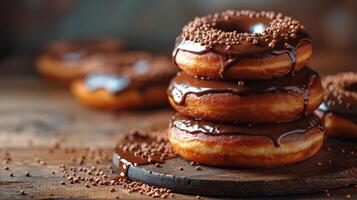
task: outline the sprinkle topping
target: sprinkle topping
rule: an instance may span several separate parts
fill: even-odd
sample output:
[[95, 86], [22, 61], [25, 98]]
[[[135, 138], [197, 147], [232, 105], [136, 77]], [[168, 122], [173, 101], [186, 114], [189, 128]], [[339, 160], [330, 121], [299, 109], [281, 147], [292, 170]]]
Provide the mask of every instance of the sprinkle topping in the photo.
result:
[[323, 80], [323, 84], [325, 91], [324, 101], [329, 108], [334, 111], [347, 114], [357, 114], [357, 73], [351, 72], [342, 73], [325, 77]]
[[281, 13], [263, 11], [259, 12], [248, 10], [229, 10], [222, 12], [209, 15], [202, 17], [197, 17], [183, 28], [181, 35], [182, 39], [191, 41], [205, 46], [224, 45], [229, 49], [233, 45], [240, 45], [241, 43], [264, 44], [273, 49], [278, 42], [281, 41], [285, 42], [292, 39], [295, 39], [299, 33], [304, 32], [304, 26], [298, 21], [289, 16], [285, 16]]

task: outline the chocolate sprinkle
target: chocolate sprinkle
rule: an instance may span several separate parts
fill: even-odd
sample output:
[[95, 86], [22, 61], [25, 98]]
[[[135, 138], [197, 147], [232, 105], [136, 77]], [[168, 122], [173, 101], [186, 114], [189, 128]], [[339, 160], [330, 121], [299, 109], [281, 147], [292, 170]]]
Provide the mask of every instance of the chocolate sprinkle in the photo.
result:
[[328, 109], [332, 111], [343, 115], [356, 116], [357, 114], [357, 73], [353, 72], [346, 72], [342, 73], [328, 76], [323, 79], [322, 83], [325, 90], [324, 103]]
[[[265, 11], [258, 12], [250, 10], [229, 10], [222, 12], [209, 15], [202, 17], [197, 17], [183, 28], [182, 33], [182, 39], [189, 40], [202, 45], [238, 45], [245, 41], [257, 44], [263, 43], [269, 45], [269, 47], [273, 48], [278, 40], [286, 41], [287, 40], [296, 38], [296, 34], [304, 30], [304, 26], [300, 24], [301, 23], [291, 17], [282, 15], [282, 13], [269, 12]], [[236, 30], [229, 30], [230, 22], [239, 22], [239, 20], [253, 20], [255, 21], [260, 20], [266, 27], [257, 32], [248, 32]]]

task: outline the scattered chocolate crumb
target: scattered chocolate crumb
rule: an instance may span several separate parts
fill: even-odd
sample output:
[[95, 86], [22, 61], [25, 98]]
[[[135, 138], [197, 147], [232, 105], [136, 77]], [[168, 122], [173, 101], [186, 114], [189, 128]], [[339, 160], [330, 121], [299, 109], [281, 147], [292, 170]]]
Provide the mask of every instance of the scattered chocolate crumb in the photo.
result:
[[86, 184], [85, 185], [86, 188], [90, 188], [90, 186], [88, 183]]
[[26, 195], [26, 192], [24, 190], [20, 190], [19, 194], [20, 192], [20, 195]]
[[29, 172], [25, 172], [25, 176], [27, 177], [31, 177], [31, 174]]
[[12, 171], [9, 175], [10, 177], [14, 177], [14, 173], [13, 175]]
[[9, 168], [10, 167], [6, 166], [5, 165], [4, 170], [9, 170]]
[[159, 163], [155, 163], [155, 166], [158, 168], [160, 168], [160, 164]]
[[60, 181], [61, 186], [62, 185], [65, 185], [65, 182], [64, 181]]
[[201, 198], [198, 194], [196, 197], [197, 199], [201, 199]]
[[54, 175], [55, 175], [55, 171], [50, 172]]
[[349, 194], [347, 194], [346, 197], [346, 199], [350, 199], [352, 196]]
[[111, 188], [110, 191], [112, 193], [116, 191], [115, 188]]
[[181, 165], [179, 168], [180, 171], [183, 171], [184, 169]]
[[197, 166], [196, 165], [195, 170], [201, 170], [203, 169], [199, 166]]
[[318, 166], [322, 166], [322, 163], [320, 162], [317, 163]]

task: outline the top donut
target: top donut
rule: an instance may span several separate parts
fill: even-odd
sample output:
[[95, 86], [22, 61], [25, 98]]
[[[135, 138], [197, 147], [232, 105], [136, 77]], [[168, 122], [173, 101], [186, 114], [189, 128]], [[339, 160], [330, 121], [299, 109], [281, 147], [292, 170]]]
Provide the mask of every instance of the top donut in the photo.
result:
[[182, 32], [178, 37], [177, 41], [173, 54], [173, 60], [181, 69], [190, 74], [195, 76], [216, 79], [266, 79], [294, 72], [308, 64], [312, 54], [312, 47], [309, 36], [300, 22], [292, 18], [279, 13], [263, 11], [259, 12], [247, 10], [243, 10], [237, 11], [230, 10], [196, 18], [183, 27]]

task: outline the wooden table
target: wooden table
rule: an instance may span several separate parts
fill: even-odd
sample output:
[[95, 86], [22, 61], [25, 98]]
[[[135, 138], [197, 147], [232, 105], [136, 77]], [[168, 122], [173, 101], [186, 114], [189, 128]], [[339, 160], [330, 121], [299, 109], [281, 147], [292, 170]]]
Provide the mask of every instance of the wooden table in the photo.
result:
[[[145, 199], [149, 197], [135, 193], [129, 193], [117, 186], [115, 192], [108, 192], [113, 187], [101, 186], [87, 188], [82, 184], [72, 184], [61, 185], [60, 181], [66, 181], [62, 176], [59, 167], [62, 163], [72, 167], [78, 165], [71, 159], [87, 149], [99, 149], [109, 156], [111, 155], [111, 150], [120, 136], [133, 128], [143, 128], [153, 130], [160, 130], [167, 127], [168, 121], [173, 112], [168, 109], [149, 111], [139, 111], [115, 113], [96, 111], [90, 110], [79, 105], [72, 97], [67, 88], [54, 85], [34, 77], [27, 77], [23, 78], [4, 78], [0, 80], [0, 159], [7, 150], [11, 154], [12, 161], [8, 164], [1, 163], [0, 174], [0, 199], [49, 198], [66, 198], [77, 199], [98, 198]], [[357, 198], [357, 188], [345, 188], [330, 192], [333, 198], [344, 198], [349, 194], [353, 200]], [[324, 194], [319, 194], [300, 196], [290, 196], [289, 199], [330, 199]], [[197, 199], [193, 196], [175, 194], [174, 199]], [[97, 166], [107, 169], [111, 162], [100, 162]], [[53, 143], [60, 140], [63, 146], [54, 150]], [[38, 164], [38, 159], [46, 163], [46, 165]], [[24, 176], [27, 171], [31, 173], [31, 177]], [[288, 197], [276, 197], [272, 199], [285, 199]], [[20, 195], [21, 190], [25, 191], [26, 195]], [[95, 161], [89, 161], [85, 164], [95, 163]], [[10, 170], [6, 170], [4, 166], [8, 166]], [[210, 199], [205, 196], [201, 199]], [[14, 176], [10, 177], [11, 171]]]

